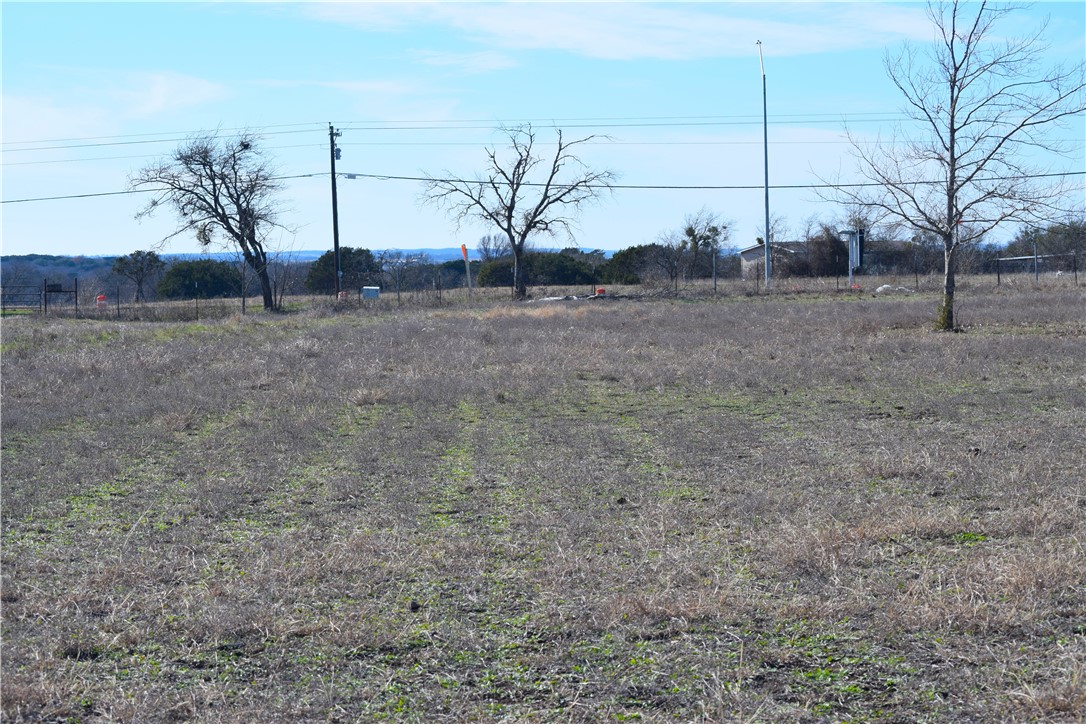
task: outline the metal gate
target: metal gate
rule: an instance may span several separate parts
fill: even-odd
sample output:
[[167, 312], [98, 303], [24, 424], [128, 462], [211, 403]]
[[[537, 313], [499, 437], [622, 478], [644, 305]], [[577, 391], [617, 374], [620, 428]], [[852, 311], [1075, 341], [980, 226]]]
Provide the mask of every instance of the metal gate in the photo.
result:
[[44, 298], [43, 288], [36, 285], [6, 285], [0, 288], [0, 313], [6, 313], [10, 311], [29, 311], [42, 312]]

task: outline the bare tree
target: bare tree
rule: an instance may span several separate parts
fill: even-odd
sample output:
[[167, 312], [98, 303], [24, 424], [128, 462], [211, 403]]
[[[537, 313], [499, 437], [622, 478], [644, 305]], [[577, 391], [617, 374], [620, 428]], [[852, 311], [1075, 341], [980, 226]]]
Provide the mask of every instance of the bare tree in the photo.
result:
[[377, 261], [382, 273], [395, 288], [398, 304], [402, 303], [401, 293], [404, 287], [409, 286], [419, 268], [430, 262], [425, 254], [407, 254], [398, 250], [386, 250], [379, 255]]
[[489, 234], [481, 237], [476, 248], [482, 262], [486, 262], [506, 256], [511, 253], [507, 239], [499, 234]]
[[486, 148], [488, 170], [473, 181], [449, 178], [428, 178], [424, 193], [425, 200], [445, 209], [459, 224], [469, 218], [479, 218], [491, 223], [505, 235], [513, 256], [513, 299], [524, 299], [527, 295], [522, 259], [529, 237], [540, 232], [554, 236], [564, 233], [571, 238], [575, 214], [612, 188], [615, 177], [612, 171], [592, 171], [573, 153], [577, 146], [590, 142], [597, 136], [590, 136], [571, 141], [566, 141], [561, 130], [556, 130], [557, 142], [553, 157], [545, 158], [535, 152], [535, 134], [530, 125], [502, 129], [510, 143], [504, 155], [492, 148]]
[[729, 238], [728, 222], [704, 207], [695, 213], [687, 214], [680, 229], [663, 232], [659, 235], [648, 258], [650, 263], [665, 274], [677, 292], [680, 279], [710, 276], [713, 270], [712, 264], [721, 247]]
[[205, 249], [215, 243], [216, 235], [222, 235], [224, 246], [232, 246], [239, 250], [245, 263], [254, 271], [260, 283], [264, 309], [276, 309], [273, 285], [269, 273], [269, 257], [266, 246], [267, 234], [277, 223], [278, 204], [273, 197], [281, 187], [257, 146], [255, 137], [247, 132], [230, 139], [222, 139], [215, 135], [196, 137], [185, 142], [167, 159], [152, 164], [135, 173], [130, 180], [131, 188], [153, 188], [153, 196], [136, 218], [152, 214], [163, 204], [173, 207], [179, 220], [177, 229], [164, 240], [192, 231]]
[[995, 29], [996, 24], [1021, 6], [955, 1], [929, 3], [928, 15], [935, 28], [935, 42], [925, 51], [910, 44], [885, 59], [886, 72], [905, 99], [905, 110], [917, 131], [898, 130], [892, 139], [865, 143], [852, 138], [854, 154], [864, 174], [878, 189], [838, 187], [838, 197], [874, 212], [880, 217], [941, 238], [944, 258], [944, 290], [936, 327], [954, 329], [955, 261], [962, 247], [979, 242], [1000, 224], [1038, 219], [1060, 212], [1072, 186], [1061, 175], [1029, 162], [1030, 154], [1065, 151], [1064, 145], [1050, 137], [1050, 132], [1083, 110], [1084, 66], [1041, 68], [1044, 26], [1031, 35], [1009, 39]]
[[654, 267], [662, 272], [667, 278], [674, 291], [679, 292], [679, 282], [685, 268], [687, 253], [687, 247], [686, 240], [682, 234], [674, 231], [661, 233], [655, 244], [651, 245], [648, 260]]
[[304, 293], [303, 281], [305, 276], [306, 266], [297, 260], [292, 249], [285, 252], [281, 250], [269, 255], [267, 267], [274, 295], [276, 309], [282, 309], [285, 296], [290, 294]]
[[711, 255], [717, 254], [722, 244], [728, 240], [730, 235], [727, 222], [718, 215], [704, 207], [697, 212], [686, 216], [683, 227], [681, 237], [682, 242], [690, 257], [688, 266], [691, 277], [699, 275], [703, 272], [699, 266], [699, 260], [706, 258], [712, 262], [713, 256], [702, 257], [702, 252]]
[[[772, 214], [770, 218], [770, 227], [768, 236], [771, 244], [776, 244], [787, 241], [791, 233], [786, 216], [778, 214]], [[755, 230], [759, 240], [762, 242], [767, 238], [764, 222], [756, 226]]]
[[1007, 247], [1007, 255], [1032, 255], [1035, 249], [1039, 254], [1054, 255], [1086, 255], [1086, 215], [1078, 214], [1059, 220], [1055, 220], [1042, 227], [1029, 227], [1020, 229], [1015, 238]]
[[9, 259], [4, 261], [0, 268], [0, 286], [27, 286], [35, 284], [36, 281], [41, 281], [37, 277], [37, 271], [33, 264], [21, 261], [17, 261]]

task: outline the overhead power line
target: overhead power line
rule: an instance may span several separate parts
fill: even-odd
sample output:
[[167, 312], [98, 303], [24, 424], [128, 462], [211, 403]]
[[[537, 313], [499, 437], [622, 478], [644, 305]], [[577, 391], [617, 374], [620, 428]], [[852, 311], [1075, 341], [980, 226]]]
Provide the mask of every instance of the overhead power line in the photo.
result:
[[[319, 128], [295, 128], [298, 124], [286, 124], [291, 130], [263, 130], [267, 128], [284, 128], [279, 126], [194, 131], [52, 139], [32, 141], [4, 141], [2, 146], [5, 153], [13, 153], [118, 146], [146, 145], [182, 142], [200, 134], [251, 131], [256, 135], [269, 136], [315, 132]], [[592, 129], [654, 127], [694, 127], [751, 125], [757, 123], [751, 116], [719, 116], [576, 119], [577, 123], [563, 122], [563, 128]], [[400, 131], [493, 130], [519, 122], [481, 121], [452, 121], [356, 122], [341, 126], [344, 130], [393, 132]], [[793, 125], [849, 122], [858, 123], [889, 122], [901, 120], [902, 116], [880, 113], [876, 114], [808, 114], [776, 115], [770, 123], [776, 125]], [[873, 118], [857, 118], [864, 115], [877, 116]], [[558, 121], [544, 121], [556, 125]]]
[[[339, 122], [339, 126], [347, 126], [359, 130], [409, 130], [405, 125], [424, 124], [427, 129], [453, 130], [465, 128], [464, 124], [487, 124], [479, 128], [494, 130], [504, 127], [532, 123], [556, 124], [576, 121], [581, 123], [593, 122], [674, 121], [699, 121], [753, 118], [745, 115], [707, 115], [703, 116], [654, 116], [598, 117], [506, 120], [486, 119], [396, 120]], [[323, 132], [324, 122], [299, 123], [212, 129], [198, 129], [186, 131], [164, 131], [152, 133], [125, 134], [28, 140], [24, 141], [5, 141], [0, 144], [8, 150], [24, 150], [10, 147], [54, 143], [67, 143], [118, 140], [119, 145], [126, 139], [145, 139], [151, 136], [158, 137], [147, 142], [176, 141], [178, 136], [186, 138], [211, 133], [231, 133], [251, 131], [260, 135], [276, 135], [282, 133], [301, 133], [319, 130]], [[842, 120], [853, 117], [876, 115], [892, 115], [886, 112], [779, 114], [775, 118], [830, 117]], [[295, 128], [291, 131], [265, 131], [265, 129], [277, 129]]]
[[[723, 146], [760, 146], [763, 142], [755, 140], [743, 141], [627, 141], [609, 139], [601, 141], [590, 141], [589, 145], [624, 146], [706, 147]], [[102, 161], [142, 159], [156, 158], [154, 154], [99, 156], [76, 158], [59, 158], [19, 161], [0, 161], [0, 167], [7, 167], [66, 164]], [[481, 144], [477, 141], [356, 141], [337, 144], [342, 147], [477, 147]], [[851, 145], [850, 141], [843, 138], [839, 140], [792, 140], [770, 141], [769, 146], [808, 146]], [[264, 147], [269, 151], [274, 151], [303, 148], [323, 148], [324, 143], [308, 143]], [[1086, 147], [1086, 142], [1070, 139], [1057, 139], [1056, 143], [1069, 144], [1076, 148]], [[889, 141], [875, 141], [873, 145], [885, 147], [902, 144]], [[552, 145], [545, 142], [538, 145]]]
[[[0, 161], [0, 167], [7, 167], [62, 164], [101, 161], [142, 159], [156, 158], [152, 153], [138, 155], [99, 156], [79, 158], [61, 158], [20, 161]], [[478, 147], [480, 142], [454, 141], [373, 141], [371, 142], [346, 142], [337, 145], [346, 147]], [[637, 146], [735, 146], [759, 143], [754, 141], [607, 141], [591, 143], [594, 145]], [[840, 141], [787, 141], [771, 142], [771, 145], [811, 145], [848, 144], [844, 139]], [[272, 151], [301, 148], [323, 148], [323, 144], [293, 144], [284, 146], [266, 146], [266, 150]], [[77, 148], [72, 146], [64, 148]]]
[[[702, 115], [698, 116], [636, 116], [506, 120], [478, 119], [379, 121], [355, 121], [339, 125], [341, 129], [363, 132], [496, 130], [500, 128], [533, 123], [582, 129], [737, 126], [759, 124], [759, 117], [747, 115]], [[226, 128], [119, 135], [43, 139], [35, 141], [6, 141], [1, 144], [4, 155], [20, 153], [147, 145], [180, 142], [202, 134], [250, 131], [260, 137], [323, 131], [323, 123], [311, 122], [251, 127]], [[805, 125], [835, 123], [876, 123], [901, 121], [905, 116], [878, 112], [778, 114], [768, 122], [772, 124]], [[754, 145], [756, 141], [668, 140], [618, 140], [600, 138], [599, 145], [639, 146], [701, 146]], [[341, 144], [345, 146], [395, 146], [399, 147], [466, 146], [480, 145], [478, 141], [354, 141]], [[66, 159], [38, 159], [23, 161], [0, 161], [0, 166], [7, 167], [79, 162], [149, 158], [155, 154]], [[770, 145], [847, 145], [849, 140], [773, 141]], [[294, 144], [267, 148], [271, 150], [310, 147], [319, 144]]]
[[[660, 127], [714, 127], [760, 125], [760, 121], [750, 120], [736, 120], [732, 121], [658, 121], [591, 123], [569, 123], [561, 125], [563, 129], [594, 129]], [[468, 130], [497, 130], [494, 125], [465, 126], [461, 125], [451, 126], [439, 126], [415, 125], [411, 126], [345, 126], [344, 131], [397, 131]], [[840, 123], [843, 119], [839, 117], [831, 119], [817, 119], [771, 120], [770, 125], [801, 125], [835, 123]], [[883, 118], [862, 119], [854, 122], [872, 123], [877, 122], [892, 122], [902, 118], [887, 117]]]
[[[132, 189], [120, 191], [102, 192], [79, 194], [13, 199], [0, 201], [3, 204], [28, 203], [33, 202], [77, 199], [150, 193], [161, 190], [162, 189]], [[269, 180], [285, 180], [325, 176], [327, 173], [313, 173], [274, 177]]]
[[[23, 148], [4, 148], [4, 153], [76, 149], [77, 148], [91, 148], [117, 146], [146, 145], [153, 144], [182, 142], [190, 139], [193, 135], [184, 135], [186, 136], [164, 137], [149, 139], [84, 143], [74, 143], [62, 145], [44, 146], [31, 146]], [[267, 136], [303, 133], [311, 132], [309, 128], [299, 130], [263, 132], [254, 135]]]
[[[212, 133], [252, 131], [273, 128], [282, 128], [302, 126], [320, 126], [319, 121], [309, 123], [301, 123], [270, 125], [261, 126], [255, 129], [251, 127], [204, 129], [189, 131], [164, 131], [152, 133], [125, 134], [79, 137], [40, 139], [25, 141], [6, 141], [1, 145], [53, 143], [63, 143], [81, 141], [96, 141], [110, 139], [117, 139], [140, 138], [150, 136], [189, 136]], [[304, 129], [297, 132], [302, 132], [309, 129]]]
[[[685, 185], [615, 184], [596, 187], [623, 190], [761, 190], [765, 185]], [[448, 183], [478, 183], [478, 179], [436, 178], [382, 174], [373, 174], [337, 171], [337, 177], [420, 182], [434, 181]], [[77, 199], [153, 192], [158, 189], [134, 189], [120, 191], [1, 200], [1, 204], [8, 204]], [[875, 187], [885, 185], [875, 182], [843, 184], [800, 184], [770, 185], [771, 190], [815, 190], [822, 189]], [[1077, 176], [1086, 176], [1086, 171], [1075, 171], [1019, 176], [996, 177], [980, 181], [1015, 180]], [[327, 172], [314, 173], [275, 177], [273, 180], [285, 180], [328, 176]], [[945, 182], [937, 180], [912, 182], [911, 185], [937, 185]], [[539, 183], [525, 183], [524, 186], [544, 186]]]
[[[593, 188], [606, 188], [622, 190], [762, 190], [765, 184], [751, 185], [662, 185], [640, 184], [635, 185], [617, 184], [587, 186]], [[477, 179], [444, 178], [339, 172], [349, 178], [369, 178], [379, 180], [398, 180], [420, 182], [463, 183], [484, 183], [485, 181]], [[771, 185], [769, 189], [784, 190], [794, 190], [799, 189], [814, 190], [823, 189], [876, 187], [886, 185], [878, 182], [864, 182], [843, 184], [805, 184]], [[995, 177], [978, 181], [1018, 180], [1086, 175], [1086, 171], [1078, 171], [1017, 176]], [[937, 180], [912, 182], [908, 185], [937, 185], [945, 182]], [[548, 185], [541, 183], [523, 183], [522, 186], [539, 187]]]
[[[77, 163], [95, 161], [143, 159], [154, 158], [153, 155], [142, 154], [140, 155], [129, 155], [117, 156], [57, 159], [48, 159], [29, 161], [3, 162], [0, 166], [5, 167], [67, 163]], [[294, 144], [285, 146], [266, 146], [265, 150], [284, 150], [289, 149], [323, 147], [323, 144]]]
[[[718, 119], [757, 119], [761, 116], [746, 114], [715, 114], [711, 115], [622, 116], [606, 116], [555, 118], [499, 119], [488, 118], [472, 119], [447, 119], [425, 120], [420, 119], [368, 121], [339, 121], [343, 125], [387, 124], [453, 124], [480, 123], [491, 124], [490, 127], [512, 126], [522, 124], [554, 124], [576, 122], [605, 122], [701, 120]], [[846, 115], [839, 112], [827, 113], [779, 114], [775, 117], [789, 118], [800, 117], [818, 117], [829, 116], [841, 118]], [[851, 112], [847, 116], [889, 115], [889, 111]]]
[[[599, 141], [590, 141], [589, 145], [622, 146], [710, 147], [717, 146], [760, 146], [762, 142], [756, 140], [740, 141], [627, 141], [608, 139]], [[0, 167], [8, 167], [63, 164], [118, 160], [147, 159], [157, 157], [153, 154], [141, 154], [137, 155], [99, 156], [77, 158], [59, 158], [19, 161], [0, 161]], [[342, 147], [477, 147], [481, 144], [477, 141], [355, 141], [337, 144]], [[808, 146], [851, 145], [850, 141], [843, 138], [839, 140], [790, 140], [770, 141], [769, 146]], [[303, 148], [324, 148], [324, 143], [307, 143], [275, 146], [266, 146], [265, 150], [274, 151]], [[1073, 139], [1056, 139], [1056, 143], [1069, 144], [1076, 148], [1086, 147], [1086, 142]], [[890, 141], [875, 141], [873, 145], [885, 147], [902, 144]], [[550, 145], [545, 142], [539, 145]]]

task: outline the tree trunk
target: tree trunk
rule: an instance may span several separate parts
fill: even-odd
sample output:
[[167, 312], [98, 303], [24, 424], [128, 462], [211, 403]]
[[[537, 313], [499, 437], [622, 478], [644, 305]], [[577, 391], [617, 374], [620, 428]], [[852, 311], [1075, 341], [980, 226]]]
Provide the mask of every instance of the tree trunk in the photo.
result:
[[[276, 309], [273, 287], [268, 273], [267, 256], [261, 249], [258, 253], [249, 252], [245, 252], [244, 257], [249, 266], [254, 270], [260, 283], [263, 303], [263, 307], [265, 311], [272, 311]], [[243, 296], [245, 292], [243, 289]]]
[[263, 307], [265, 311], [271, 311], [276, 308], [272, 285], [270, 279], [267, 269], [267, 265], [263, 264], [256, 271], [258, 277], [260, 282], [263, 302]]
[[512, 298], [515, 301], [521, 301], [527, 298], [527, 293], [522, 260], [523, 250], [523, 245], [512, 244], [513, 260], [513, 275]]
[[944, 292], [942, 301], [938, 309], [935, 327], [937, 331], [951, 331], [955, 330], [954, 313], [955, 271], [954, 267], [956, 247], [950, 246], [945, 252]]
[[260, 283], [264, 311], [272, 311], [276, 309], [274, 291], [268, 271], [268, 260], [266, 251], [257, 242], [254, 236], [250, 236], [247, 245], [242, 243], [243, 257], [246, 263], [254, 270]]

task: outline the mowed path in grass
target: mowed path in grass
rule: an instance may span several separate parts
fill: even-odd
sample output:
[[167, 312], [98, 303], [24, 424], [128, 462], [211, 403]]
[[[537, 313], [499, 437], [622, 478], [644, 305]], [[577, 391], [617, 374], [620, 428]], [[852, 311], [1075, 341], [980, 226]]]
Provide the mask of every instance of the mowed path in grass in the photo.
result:
[[366, 315], [255, 317], [199, 325], [15, 319], [3, 321], [3, 703], [5, 719], [394, 720], [936, 720], [1082, 717], [1086, 706], [1086, 461], [1081, 438], [1086, 425], [1086, 295], [1067, 289], [970, 294], [964, 335], [928, 332], [933, 300], [793, 296], [447, 308]]

